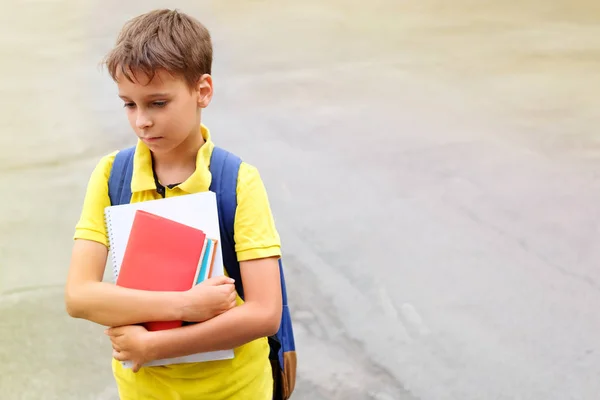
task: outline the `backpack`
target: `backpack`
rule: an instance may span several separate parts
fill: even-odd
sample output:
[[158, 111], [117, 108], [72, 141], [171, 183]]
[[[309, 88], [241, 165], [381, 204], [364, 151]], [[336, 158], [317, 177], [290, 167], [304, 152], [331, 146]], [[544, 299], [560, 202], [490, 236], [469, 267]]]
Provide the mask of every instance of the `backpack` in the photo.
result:
[[[237, 201], [236, 189], [239, 168], [242, 162], [240, 158], [220, 148], [214, 147], [210, 162], [210, 171], [212, 175], [212, 180], [209, 190], [216, 194], [221, 236], [223, 262], [229, 276], [234, 279], [237, 293], [244, 300], [244, 293], [239, 265], [235, 251], [234, 232], [234, 224]], [[282, 313], [280, 326], [278, 331], [275, 335], [268, 338], [270, 349], [269, 357], [273, 371], [274, 387], [274, 400], [285, 400], [289, 399], [294, 389], [296, 377], [296, 362], [295, 344], [291, 317], [287, 302], [286, 288], [282, 262], [280, 257], [279, 262], [282, 296]], [[135, 146], [120, 151], [116, 154], [108, 182], [108, 189], [111, 205], [129, 204], [131, 197], [131, 184]]]

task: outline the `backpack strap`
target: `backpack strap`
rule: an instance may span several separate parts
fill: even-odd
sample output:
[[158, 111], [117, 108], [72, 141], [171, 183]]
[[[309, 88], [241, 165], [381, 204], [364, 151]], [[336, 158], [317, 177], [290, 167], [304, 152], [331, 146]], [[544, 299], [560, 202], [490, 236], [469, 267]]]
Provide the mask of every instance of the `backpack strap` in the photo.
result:
[[214, 147], [210, 162], [210, 171], [212, 176], [211, 183], [209, 190], [217, 194], [217, 204], [221, 234], [223, 263], [226, 268], [228, 275], [235, 280], [235, 285], [237, 292], [242, 299], [244, 299], [244, 294], [242, 281], [237, 254], [235, 250], [234, 229], [234, 224], [237, 205], [237, 188], [238, 174], [242, 160], [239, 157], [218, 147]]
[[[210, 169], [212, 176], [210, 190], [217, 194], [217, 202], [221, 234], [223, 261], [229, 276], [235, 279], [236, 290], [243, 300], [244, 296], [239, 264], [235, 250], [234, 231], [234, 224], [237, 205], [237, 181], [241, 162], [240, 158], [222, 149], [215, 147], [212, 154], [210, 165]], [[275, 392], [274, 399], [288, 399], [295, 386], [296, 366], [295, 343], [290, 313], [282, 261], [280, 257], [278, 261], [281, 284], [282, 306], [281, 324], [277, 333], [268, 338], [270, 349], [269, 357], [274, 364], [275, 374]]]
[[114, 205], [128, 204], [131, 199], [131, 184], [133, 172], [133, 160], [135, 152], [135, 146], [118, 151], [115, 157], [108, 182], [108, 192], [111, 204]]

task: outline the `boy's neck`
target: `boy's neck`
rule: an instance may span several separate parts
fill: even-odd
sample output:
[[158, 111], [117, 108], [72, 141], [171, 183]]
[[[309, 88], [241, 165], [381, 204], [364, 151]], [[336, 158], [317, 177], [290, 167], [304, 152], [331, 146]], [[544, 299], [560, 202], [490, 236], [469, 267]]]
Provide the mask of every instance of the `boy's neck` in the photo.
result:
[[197, 133], [189, 135], [180, 145], [168, 153], [162, 154], [152, 154], [155, 165], [160, 165], [164, 168], [170, 169], [189, 168], [193, 166], [195, 170], [197, 154], [200, 149], [205, 142], [199, 127]]

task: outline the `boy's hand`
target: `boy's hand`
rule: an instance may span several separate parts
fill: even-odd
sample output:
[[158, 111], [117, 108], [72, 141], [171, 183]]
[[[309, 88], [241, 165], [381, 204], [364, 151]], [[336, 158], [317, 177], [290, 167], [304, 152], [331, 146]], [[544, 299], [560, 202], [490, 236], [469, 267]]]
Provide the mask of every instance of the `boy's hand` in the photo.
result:
[[115, 327], [105, 330], [105, 334], [107, 334], [112, 342], [113, 352], [113, 357], [119, 361], [133, 361], [133, 373], [138, 372], [141, 367], [146, 363], [152, 361], [149, 342], [149, 338], [152, 333], [147, 331], [143, 326], [135, 325]]
[[210, 319], [236, 306], [236, 300], [237, 292], [236, 292], [233, 279], [223, 276], [211, 278], [195, 286], [191, 289], [183, 293], [184, 297], [184, 305], [182, 311], [182, 320], [192, 322], [202, 322]]

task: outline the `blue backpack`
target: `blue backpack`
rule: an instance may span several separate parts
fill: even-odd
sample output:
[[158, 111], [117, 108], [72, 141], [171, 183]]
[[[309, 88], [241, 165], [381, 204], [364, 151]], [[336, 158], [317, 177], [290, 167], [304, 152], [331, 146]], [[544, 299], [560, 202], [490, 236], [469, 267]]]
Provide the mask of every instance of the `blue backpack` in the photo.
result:
[[[240, 158], [216, 146], [212, 153], [210, 164], [210, 171], [212, 175], [212, 180], [209, 190], [216, 194], [221, 236], [223, 262], [229, 276], [235, 279], [236, 289], [240, 297], [244, 299], [244, 293], [239, 265], [235, 251], [234, 232], [234, 222], [237, 203], [237, 196], [236, 192], [239, 167], [242, 162]], [[279, 265], [281, 279], [282, 299], [283, 307], [280, 327], [276, 335], [268, 338], [271, 351], [269, 357], [273, 368], [274, 388], [274, 400], [284, 400], [289, 399], [294, 389], [296, 377], [296, 358], [294, 337], [290, 313], [287, 302], [287, 295], [282, 263], [280, 258]], [[131, 185], [135, 147], [131, 147], [120, 151], [116, 154], [108, 184], [108, 189], [111, 205], [129, 204], [131, 197]]]

